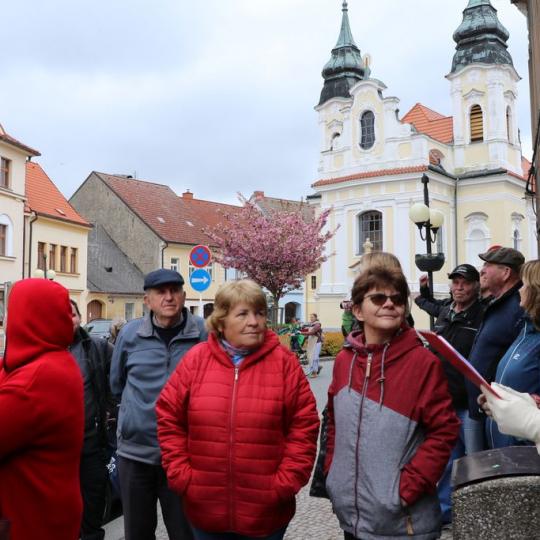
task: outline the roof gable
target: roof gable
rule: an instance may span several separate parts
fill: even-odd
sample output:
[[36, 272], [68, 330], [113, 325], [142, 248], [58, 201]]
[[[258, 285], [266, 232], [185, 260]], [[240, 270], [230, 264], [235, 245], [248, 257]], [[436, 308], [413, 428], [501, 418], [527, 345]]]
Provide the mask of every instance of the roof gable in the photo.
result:
[[36, 214], [63, 221], [70, 222], [85, 226], [91, 226], [88, 222], [76, 212], [76, 210], [72, 207], [38, 163], [32, 162], [26, 162], [25, 189], [27, 200], [26, 209], [35, 212]]
[[423, 133], [440, 142], [447, 144], [453, 143], [453, 117], [443, 115], [417, 102], [405, 116], [400, 120], [404, 123], [409, 123], [413, 125], [419, 133]]
[[171, 188], [164, 185], [121, 176], [95, 172], [129, 207], [151, 229], [162, 239], [172, 243], [196, 245], [201, 243], [206, 244], [210, 241], [203, 230], [208, 227], [214, 227], [222, 221], [222, 213], [239, 210], [239, 207], [220, 203], [195, 199], [191, 197], [178, 197]]

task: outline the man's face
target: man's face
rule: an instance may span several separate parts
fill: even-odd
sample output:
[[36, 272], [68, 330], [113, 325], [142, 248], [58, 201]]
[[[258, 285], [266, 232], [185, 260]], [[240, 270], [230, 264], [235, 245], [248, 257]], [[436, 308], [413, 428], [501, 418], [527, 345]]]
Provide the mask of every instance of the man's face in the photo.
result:
[[181, 286], [172, 284], [166, 284], [162, 286], [148, 289], [144, 296], [145, 305], [153, 312], [158, 322], [166, 326], [175, 322], [178, 318], [180, 313], [184, 306], [186, 293]]
[[489, 291], [489, 293], [496, 296], [504, 285], [505, 282], [510, 272], [508, 267], [494, 263], [485, 262], [480, 272], [481, 280], [481, 286]]
[[72, 303], [71, 306], [71, 312], [73, 327], [73, 332], [75, 333], [80, 326], [81, 321], [80, 317], [77, 313], [77, 312], [75, 308]]
[[452, 279], [450, 287], [451, 294], [455, 301], [459, 304], [467, 305], [473, 302], [473, 301], [478, 295], [478, 283], [474, 281], [469, 281], [462, 277], [457, 276]]

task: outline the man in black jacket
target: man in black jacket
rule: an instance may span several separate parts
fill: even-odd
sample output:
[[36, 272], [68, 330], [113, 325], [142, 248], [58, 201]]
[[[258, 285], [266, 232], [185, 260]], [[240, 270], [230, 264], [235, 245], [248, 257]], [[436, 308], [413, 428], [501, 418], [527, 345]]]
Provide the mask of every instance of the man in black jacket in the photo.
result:
[[[474, 266], [467, 264], [460, 264], [448, 276], [451, 281], [450, 287], [452, 302], [440, 306], [439, 313], [433, 330], [445, 339], [467, 359], [483, 317], [484, 307], [479, 298], [480, 284], [480, 275]], [[444, 523], [451, 523], [451, 497], [450, 478], [452, 466], [454, 460], [481, 449], [474, 446], [475, 439], [469, 436], [473, 420], [469, 417], [467, 392], [464, 378], [447, 360], [441, 359], [447, 378], [450, 392], [456, 412], [461, 421], [460, 436], [458, 442], [454, 448], [444, 473], [438, 485], [438, 491]]]
[[80, 325], [81, 319], [77, 304], [71, 300], [74, 331], [74, 340], [69, 349], [79, 365], [83, 379], [84, 389], [85, 421], [84, 439], [80, 470], [81, 491], [83, 500], [83, 516], [81, 526], [81, 540], [103, 540], [105, 535], [102, 524], [105, 507], [108, 476], [106, 456], [108, 411], [112, 401], [108, 378], [113, 347], [105, 338], [93, 338]]

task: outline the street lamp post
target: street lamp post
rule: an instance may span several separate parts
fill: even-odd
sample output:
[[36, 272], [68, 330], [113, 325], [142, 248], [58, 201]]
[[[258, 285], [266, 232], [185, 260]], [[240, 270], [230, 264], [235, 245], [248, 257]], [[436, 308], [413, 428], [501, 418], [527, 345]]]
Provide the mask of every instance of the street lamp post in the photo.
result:
[[[431, 295], [434, 295], [433, 280], [433, 272], [440, 270], [444, 264], [445, 260], [443, 253], [432, 253], [432, 248], [431, 244], [436, 242], [438, 229], [443, 225], [444, 217], [443, 213], [437, 210], [433, 210], [429, 208], [429, 193], [428, 188], [429, 178], [425, 173], [422, 177], [424, 203], [416, 203], [412, 205], [409, 211], [409, 216], [418, 228], [420, 233], [420, 237], [426, 242], [426, 254], [415, 254], [415, 263], [418, 269], [428, 274], [428, 284]], [[430, 314], [430, 328], [433, 329], [434, 325], [434, 319]]]

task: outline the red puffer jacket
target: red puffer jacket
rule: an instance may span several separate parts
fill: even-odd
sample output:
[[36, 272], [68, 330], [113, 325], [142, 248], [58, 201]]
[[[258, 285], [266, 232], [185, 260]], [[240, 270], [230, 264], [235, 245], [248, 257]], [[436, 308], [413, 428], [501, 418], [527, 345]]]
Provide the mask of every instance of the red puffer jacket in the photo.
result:
[[273, 332], [267, 331], [263, 345], [236, 368], [214, 334], [188, 352], [164, 388], [157, 403], [158, 435], [163, 461], [170, 487], [182, 496], [187, 517], [194, 526], [208, 532], [231, 532], [248, 536], [266, 536], [287, 525], [295, 513], [295, 494], [308, 482], [315, 458], [319, 420], [313, 395], [296, 357], [281, 345]]

